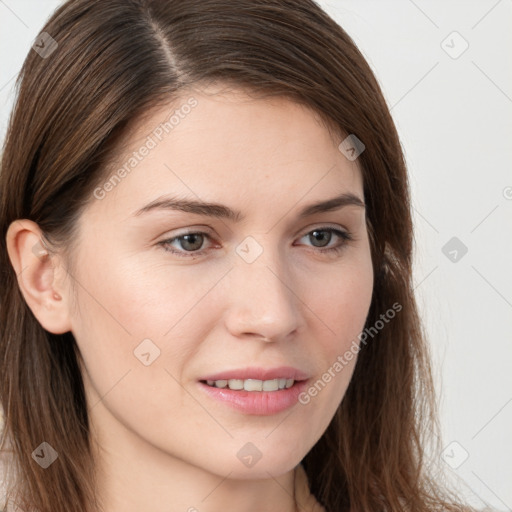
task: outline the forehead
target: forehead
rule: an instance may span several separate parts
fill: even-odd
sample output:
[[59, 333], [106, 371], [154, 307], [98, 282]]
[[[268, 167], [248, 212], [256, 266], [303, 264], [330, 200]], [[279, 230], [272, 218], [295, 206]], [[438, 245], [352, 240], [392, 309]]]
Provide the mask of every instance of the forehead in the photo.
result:
[[152, 109], [134, 123], [121, 141], [114, 159], [104, 176], [105, 196], [96, 206], [111, 209], [135, 209], [165, 193], [173, 193], [230, 204], [236, 199], [241, 210], [244, 205], [265, 208], [266, 201], [276, 206], [299, 201], [303, 198], [305, 202], [349, 191], [362, 193], [362, 177], [357, 162], [348, 160], [338, 149], [339, 142], [317, 113], [303, 105], [281, 97], [257, 98], [242, 91], [222, 91], [205, 89], [191, 91], [168, 103]]

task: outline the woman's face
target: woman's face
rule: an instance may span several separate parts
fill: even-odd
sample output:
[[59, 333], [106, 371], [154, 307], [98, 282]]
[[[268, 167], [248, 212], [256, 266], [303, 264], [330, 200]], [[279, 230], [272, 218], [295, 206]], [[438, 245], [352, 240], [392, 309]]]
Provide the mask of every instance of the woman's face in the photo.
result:
[[[74, 275], [77, 308], [69, 310], [70, 324], [81, 353], [90, 418], [100, 444], [120, 452], [128, 446], [145, 454], [165, 454], [224, 477], [231, 469], [231, 478], [269, 477], [293, 469], [323, 434], [343, 398], [357, 358], [335, 365], [347, 350], [355, 347], [370, 307], [373, 275], [364, 211], [362, 175], [356, 161], [347, 159], [314, 113], [286, 99], [258, 100], [241, 93], [191, 93], [172, 106], [155, 110], [131, 133], [108, 176], [96, 190], [91, 203], [80, 218]], [[334, 200], [330, 208], [311, 207]]]

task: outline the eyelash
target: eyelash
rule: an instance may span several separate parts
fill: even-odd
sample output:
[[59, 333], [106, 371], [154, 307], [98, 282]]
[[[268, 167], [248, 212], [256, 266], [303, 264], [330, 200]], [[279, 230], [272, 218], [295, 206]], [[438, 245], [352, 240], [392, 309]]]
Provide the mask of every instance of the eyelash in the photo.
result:
[[[299, 238], [302, 238], [316, 231], [323, 231], [332, 233], [339, 237], [342, 241], [342, 243], [334, 247], [324, 248], [317, 248], [316, 252], [334, 254], [340, 253], [348, 242], [354, 240], [350, 232], [328, 227], [320, 227], [309, 231]], [[188, 235], [202, 235], [207, 238], [211, 238], [208, 233], [197, 231], [190, 231], [169, 239], [159, 242], [158, 245], [161, 245], [165, 251], [169, 252], [183, 258], [191, 258], [201, 256], [209, 249], [205, 249], [198, 251], [179, 251], [170, 248], [171, 243]]]

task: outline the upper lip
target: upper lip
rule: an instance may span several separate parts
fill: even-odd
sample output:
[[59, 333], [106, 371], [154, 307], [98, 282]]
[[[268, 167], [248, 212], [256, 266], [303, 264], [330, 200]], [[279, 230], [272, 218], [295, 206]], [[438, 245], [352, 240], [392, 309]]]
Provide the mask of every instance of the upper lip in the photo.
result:
[[211, 381], [236, 379], [243, 380], [249, 379], [262, 380], [271, 380], [281, 378], [292, 379], [296, 381], [304, 380], [308, 378], [308, 375], [304, 372], [296, 368], [287, 366], [280, 367], [269, 368], [257, 367], [250, 367], [228, 370], [227, 370], [206, 376], [199, 380], [213, 380]]

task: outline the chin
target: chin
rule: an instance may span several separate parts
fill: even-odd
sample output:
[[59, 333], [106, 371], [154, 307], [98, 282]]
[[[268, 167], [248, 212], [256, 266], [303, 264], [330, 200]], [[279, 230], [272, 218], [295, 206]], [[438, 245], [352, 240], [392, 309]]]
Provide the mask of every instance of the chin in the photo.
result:
[[278, 477], [291, 471], [299, 464], [302, 458], [296, 458], [290, 459], [288, 456], [279, 461], [275, 462], [270, 461], [264, 462], [262, 459], [252, 467], [240, 467], [241, 464], [232, 471], [229, 476], [230, 479], [249, 480], [267, 479], [271, 477]]
[[[229, 473], [229, 479], [267, 479], [271, 476], [277, 477], [293, 470], [301, 461], [307, 453], [307, 449], [301, 450], [297, 448], [302, 443], [294, 442], [289, 436], [287, 442], [277, 438], [272, 443], [271, 437], [253, 442], [231, 442], [225, 453], [218, 453], [218, 456], [208, 461], [209, 470], [224, 477]], [[219, 467], [223, 468], [220, 472]]]

